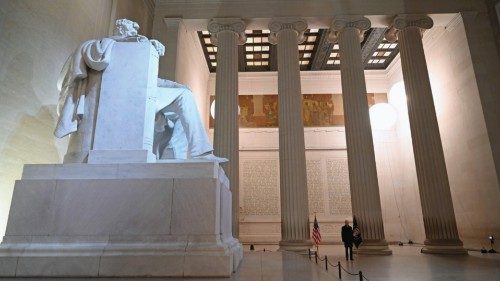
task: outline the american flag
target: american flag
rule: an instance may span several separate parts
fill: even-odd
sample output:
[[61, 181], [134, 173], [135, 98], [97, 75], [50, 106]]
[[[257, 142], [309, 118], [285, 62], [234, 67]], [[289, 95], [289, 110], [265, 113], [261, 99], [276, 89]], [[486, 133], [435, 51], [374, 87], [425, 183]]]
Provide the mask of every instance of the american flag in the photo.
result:
[[314, 221], [312, 235], [313, 240], [316, 246], [320, 244], [321, 240], [321, 236], [318, 222], [315, 215]]

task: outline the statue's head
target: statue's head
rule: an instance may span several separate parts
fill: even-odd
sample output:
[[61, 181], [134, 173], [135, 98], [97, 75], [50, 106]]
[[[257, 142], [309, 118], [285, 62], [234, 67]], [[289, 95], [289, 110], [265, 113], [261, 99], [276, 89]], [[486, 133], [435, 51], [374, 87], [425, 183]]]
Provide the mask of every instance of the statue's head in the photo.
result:
[[121, 36], [125, 37], [134, 36], [138, 35], [138, 31], [139, 27], [138, 23], [132, 21], [127, 19], [117, 19], [115, 23], [115, 27], [113, 33], [114, 36]]

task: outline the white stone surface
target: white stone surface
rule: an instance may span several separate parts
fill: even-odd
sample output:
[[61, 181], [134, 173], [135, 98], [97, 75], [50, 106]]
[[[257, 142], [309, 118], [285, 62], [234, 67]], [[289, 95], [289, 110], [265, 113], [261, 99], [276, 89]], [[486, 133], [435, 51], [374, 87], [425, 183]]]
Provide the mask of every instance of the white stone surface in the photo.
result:
[[305, 152], [304, 129], [302, 114], [296, 114], [302, 111], [302, 101], [300, 81], [299, 53], [297, 45], [305, 40], [304, 32], [307, 28], [307, 22], [300, 18], [276, 18], [269, 23], [270, 34], [269, 41], [277, 45], [279, 108], [279, 156], [280, 180], [281, 222], [282, 222], [280, 248], [284, 250], [306, 250], [312, 246], [309, 228], [309, 209], [307, 197], [307, 182]]
[[58, 256], [60, 257], [20, 257], [17, 263], [16, 272], [16, 276], [70, 276], [74, 277], [97, 276], [99, 269], [99, 257], [82, 256], [78, 257]]
[[[424, 49], [430, 74], [436, 111], [453, 201], [459, 234], [466, 247], [480, 248], [486, 242], [485, 238], [494, 233], [500, 233], [500, 205], [497, 200], [500, 196], [500, 191], [498, 179], [499, 174], [495, 174], [495, 163], [498, 159], [492, 151], [493, 138], [489, 137], [488, 122], [498, 129], [498, 122], [494, 123], [495, 115], [489, 113], [492, 108], [498, 108], [495, 103], [483, 100], [486, 96], [495, 97], [488, 92], [499, 88], [490, 83], [498, 83], [498, 79], [490, 78], [499, 71], [488, 68], [488, 64], [495, 65], [495, 56], [489, 55], [485, 45], [486, 39], [474, 36], [488, 36], [487, 28], [481, 26], [487, 18], [469, 14], [456, 17], [447, 27], [434, 28], [424, 35]], [[462, 17], [469, 17], [469, 24], [477, 28], [475, 32], [465, 27]], [[472, 48], [476, 49], [474, 54], [482, 56], [481, 61], [472, 55]], [[495, 109], [496, 115], [498, 120], [498, 109]]]
[[174, 186], [173, 195], [175, 199], [172, 204], [172, 218], [171, 233], [175, 235], [197, 235], [220, 234], [220, 188], [218, 182], [214, 179], [174, 179]]
[[60, 236], [119, 235], [168, 235], [170, 231], [171, 205], [164, 202], [171, 202], [173, 182], [171, 179], [115, 179], [100, 180], [88, 179], [86, 180], [58, 180], [57, 187], [54, 197], [54, 208], [53, 227], [49, 234]]
[[210, 41], [218, 47], [215, 97], [217, 101], [215, 108], [215, 119], [217, 120], [214, 130], [214, 149], [216, 154], [222, 157], [229, 159], [229, 163], [224, 164], [223, 166], [231, 183], [231, 190], [234, 195], [232, 205], [232, 226], [235, 237], [239, 235], [239, 149], [238, 94], [239, 93], [238, 86], [238, 45], [244, 44], [246, 40], [245, 30], [246, 24], [241, 19], [233, 18], [224, 18], [222, 19], [212, 19], [208, 24], [207, 28], [211, 35]]
[[341, 63], [340, 67], [341, 73], [342, 90], [345, 119], [346, 140], [349, 168], [349, 181], [353, 214], [356, 218], [364, 241], [360, 248], [361, 252], [381, 254], [390, 254], [385, 238], [375, 156], [371, 124], [366, 96], [366, 86], [362, 61], [361, 48], [359, 43], [364, 37], [364, 32], [370, 28], [371, 22], [365, 17], [338, 16], [334, 18], [330, 32], [330, 38], [339, 43], [339, 52]]
[[422, 251], [428, 253], [461, 254], [467, 254], [459, 237], [455, 216], [444, 155], [432, 93], [431, 85], [422, 42], [422, 30], [429, 29], [434, 25], [431, 17], [419, 15], [399, 15], [394, 20], [393, 27], [386, 32], [386, 39], [392, 42], [397, 39], [400, 45], [402, 69], [408, 102], [408, 112], [416, 169], [426, 237], [425, 246]]
[[[159, 147], [154, 147], [154, 150], [159, 150], [155, 153], [158, 159], [165, 159], [162, 154], [161, 147], [161, 142], [169, 143], [167, 147], [172, 148], [176, 159], [194, 158], [213, 153], [213, 147], [209, 140], [196, 105], [193, 93], [187, 86], [171, 81], [162, 79], [158, 79], [157, 95], [156, 100], [156, 112], [163, 112], [155, 122], [155, 138], [154, 143]], [[171, 118], [174, 120], [173, 128], [168, 124], [173, 122], [166, 120]]]
[[124, 256], [108, 256], [102, 257], [99, 266], [99, 276], [105, 277], [124, 276], [122, 277], [137, 276], [160, 276], [164, 277], [175, 276], [182, 276], [183, 274], [184, 257], [181, 251], [179, 254], [170, 256], [163, 256], [159, 257], [142, 255]]
[[49, 235], [51, 232], [52, 222], [54, 214], [54, 197], [56, 186], [56, 180], [29, 181], [17, 181], [12, 204], [16, 206], [9, 214], [9, 219], [12, 223], [8, 224], [6, 235], [23, 235], [27, 236], [36, 235]]
[[76, 164], [36, 164], [26, 165], [23, 174], [23, 179], [115, 179], [138, 178], [146, 179], [163, 178], [217, 178], [222, 181], [226, 179], [223, 171], [219, 169], [218, 165], [212, 161], [196, 159], [190, 160], [161, 160], [153, 165], [145, 163], [115, 164], [91, 164], [93, 165], [74, 163]]
[[[106, 165], [74, 164], [31, 166], [25, 173], [28, 179], [18, 181], [15, 189], [7, 233], [0, 247], [0, 276], [101, 276], [125, 277], [130, 276], [178, 276], [229, 277], [242, 260], [242, 246], [231, 234], [231, 195], [227, 179], [218, 164], [210, 161], [193, 161], [184, 163], [173, 163], [110, 164]], [[97, 173], [92, 176], [95, 167], [114, 172], [109, 175]], [[48, 175], [42, 172], [47, 167]], [[69, 174], [73, 178], [64, 178]], [[192, 177], [181, 177], [188, 174]], [[178, 179], [176, 173], [182, 175]]]
[[111, 53], [113, 58], [103, 74], [99, 101], [93, 147], [93, 151], [110, 150], [119, 151], [115, 154], [122, 153], [122, 157], [99, 155], [95, 155], [94, 152], [89, 155], [89, 163], [127, 163], [127, 150], [145, 150], [149, 152], [143, 157], [142, 162], [152, 162], [155, 158], [152, 154], [152, 150], [155, 112], [156, 108], [156, 91], [158, 71], [158, 52], [148, 41], [132, 43], [128, 42], [116, 42]]
[[136, 163], [155, 162], [156, 158], [154, 154], [150, 150], [144, 149], [145, 150], [122, 149], [118, 149], [114, 150], [90, 150], [88, 156], [88, 163], [91, 164], [114, 163]]

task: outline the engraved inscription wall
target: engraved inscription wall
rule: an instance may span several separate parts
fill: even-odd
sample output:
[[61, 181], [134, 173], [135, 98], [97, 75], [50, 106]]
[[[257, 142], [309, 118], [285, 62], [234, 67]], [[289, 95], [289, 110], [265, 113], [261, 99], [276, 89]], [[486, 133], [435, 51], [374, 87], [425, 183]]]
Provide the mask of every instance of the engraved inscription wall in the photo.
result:
[[244, 194], [243, 199], [243, 215], [280, 215], [279, 178], [279, 163], [278, 159], [267, 159], [265, 160], [246, 160], [242, 161], [240, 168], [242, 171], [240, 182], [240, 188]]
[[348, 164], [346, 158], [331, 158], [326, 160], [327, 176], [328, 187], [329, 207], [329, 211], [331, 215], [344, 215], [349, 216], [352, 214], [351, 201], [348, 173]]
[[309, 203], [309, 214], [320, 213], [325, 213], [324, 191], [322, 177], [322, 173], [321, 160], [307, 160], [306, 164], [307, 172], [308, 201]]

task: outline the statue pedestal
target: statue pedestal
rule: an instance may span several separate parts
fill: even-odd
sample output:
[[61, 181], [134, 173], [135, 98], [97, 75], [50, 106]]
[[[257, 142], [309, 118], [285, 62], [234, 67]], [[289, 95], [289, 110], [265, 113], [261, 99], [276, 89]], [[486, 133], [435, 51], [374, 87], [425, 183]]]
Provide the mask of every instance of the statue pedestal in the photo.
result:
[[242, 260], [242, 246], [231, 234], [231, 194], [227, 177], [217, 163], [200, 160], [176, 160], [157, 163], [95, 164], [26, 165], [21, 179], [15, 185], [6, 233], [0, 248], [0, 276], [35, 277], [48, 276], [125, 277], [151, 276], [166, 277], [229, 277]]

